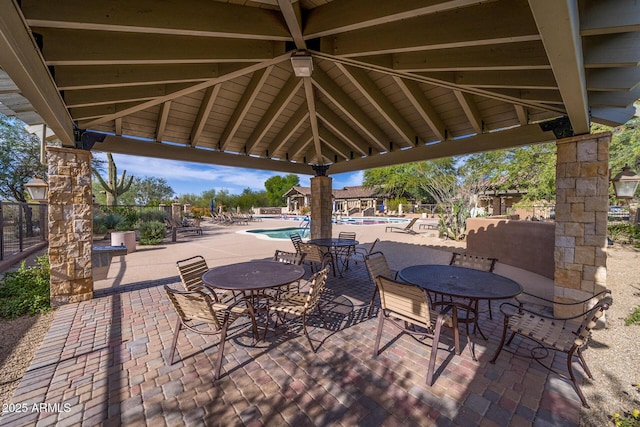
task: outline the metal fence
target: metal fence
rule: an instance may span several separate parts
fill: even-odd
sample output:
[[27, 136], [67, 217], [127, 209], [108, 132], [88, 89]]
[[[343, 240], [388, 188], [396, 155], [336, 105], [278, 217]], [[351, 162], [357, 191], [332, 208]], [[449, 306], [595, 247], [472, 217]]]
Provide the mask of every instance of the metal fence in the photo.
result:
[[0, 201], [0, 260], [8, 259], [47, 239], [47, 204], [35, 204], [11, 202]]

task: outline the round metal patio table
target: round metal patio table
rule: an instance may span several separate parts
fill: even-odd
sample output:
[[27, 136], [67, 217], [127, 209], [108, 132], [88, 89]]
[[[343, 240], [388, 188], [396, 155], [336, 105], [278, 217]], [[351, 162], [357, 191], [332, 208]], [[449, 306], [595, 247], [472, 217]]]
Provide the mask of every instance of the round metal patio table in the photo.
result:
[[247, 292], [252, 292], [270, 288], [276, 288], [296, 281], [300, 279], [304, 276], [305, 271], [303, 266], [263, 260], [244, 262], [216, 267], [210, 269], [201, 277], [206, 286], [229, 290]]
[[[349, 253], [350, 250], [354, 249], [359, 243], [356, 239], [335, 238], [321, 238], [317, 239], [312, 239], [307, 242], [318, 246], [328, 248], [332, 258], [333, 271], [335, 277], [335, 267], [338, 262], [339, 256], [341, 252]], [[342, 270], [338, 265], [338, 271], [342, 277]]]
[[[490, 300], [509, 299], [518, 295], [523, 292], [522, 286], [513, 280], [490, 272], [455, 266], [443, 265], [416, 265], [402, 269], [398, 274], [401, 279], [408, 283], [416, 285], [429, 292], [461, 299], [469, 300], [468, 306], [464, 307], [468, 315], [473, 313], [473, 319], [467, 318], [458, 320], [468, 323], [473, 323], [474, 327], [486, 339], [478, 324], [477, 301], [482, 300]], [[472, 357], [476, 360], [473, 347], [471, 347]]]

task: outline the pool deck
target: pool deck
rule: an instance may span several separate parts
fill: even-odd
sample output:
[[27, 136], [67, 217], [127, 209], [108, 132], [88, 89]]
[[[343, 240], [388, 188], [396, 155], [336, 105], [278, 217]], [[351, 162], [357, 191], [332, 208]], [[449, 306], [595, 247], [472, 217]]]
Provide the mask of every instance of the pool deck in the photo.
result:
[[[531, 360], [503, 352], [495, 365], [487, 363], [497, 346], [503, 318], [495, 312], [493, 321], [481, 314], [482, 327], [489, 340], [475, 339], [478, 362], [474, 362], [466, 345], [459, 357], [443, 350], [450, 340], [444, 338], [436, 365], [435, 385], [428, 387], [424, 381], [430, 346], [406, 336], [396, 337], [393, 328], [384, 328], [382, 353], [376, 358], [372, 357], [378, 310], [370, 317], [366, 315], [373, 287], [362, 264], [354, 265], [342, 278], [330, 276], [321, 304], [328, 321], [325, 327], [315, 319], [309, 319], [311, 337], [319, 348], [314, 354], [295, 320], [269, 333], [266, 339], [253, 346], [249, 322], [241, 321], [230, 330], [220, 379], [214, 382], [212, 368], [218, 350], [217, 338], [182, 332], [174, 365], [166, 365], [176, 317], [164, 293], [163, 285], [180, 288], [175, 262], [193, 255], [204, 255], [210, 267], [249, 260], [270, 258], [275, 249], [292, 250], [291, 242], [265, 240], [237, 232], [248, 227], [205, 225], [204, 236], [180, 236], [178, 242], [143, 248], [114, 260], [107, 279], [95, 282], [95, 299], [58, 308], [51, 327], [11, 401], [28, 410], [1, 415], [2, 426], [46, 425], [69, 426], [167, 425], [282, 426], [473, 426], [579, 426], [580, 403], [570, 384], [545, 370]], [[380, 236], [380, 247], [394, 269], [418, 263], [448, 263], [451, 251], [462, 248], [459, 243], [436, 239], [431, 231], [413, 235], [384, 232], [384, 226], [334, 226], [334, 234], [344, 229], [357, 231], [360, 242], [368, 244]], [[273, 228], [286, 226], [290, 221], [273, 221]], [[268, 221], [247, 226], [266, 228]], [[516, 339], [515, 346], [527, 346]]]

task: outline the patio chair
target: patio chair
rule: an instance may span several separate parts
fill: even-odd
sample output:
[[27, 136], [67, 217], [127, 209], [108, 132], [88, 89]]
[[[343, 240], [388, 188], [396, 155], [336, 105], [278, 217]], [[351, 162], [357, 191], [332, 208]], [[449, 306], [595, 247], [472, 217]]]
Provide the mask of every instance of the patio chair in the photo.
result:
[[296, 251], [296, 252], [300, 253], [300, 244], [303, 243], [301, 236], [297, 233], [291, 233], [290, 236], [290, 238], [294, 247]]
[[[475, 256], [456, 252], [453, 252], [451, 260], [449, 265], [462, 267], [489, 272], [493, 272], [495, 268], [495, 265], [498, 260], [496, 258]], [[489, 318], [493, 319], [492, 315], [491, 300], [486, 300], [488, 307]], [[474, 305], [473, 309], [478, 314], [478, 301], [476, 301]]]
[[[296, 253], [278, 250], [275, 250], [273, 261], [277, 262], [281, 262], [287, 264], [301, 265], [306, 255], [305, 253]], [[282, 292], [287, 291], [291, 291], [291, 285], [295, 284], [298, 291], [300, 290], [300, 280], [280, 287], [275, 294], [276, 300]]]
[[417, 232], [412, 229], [412, 228], [417, 221], [419, 219], [416, 217], [411, 220], [405, 227], [393, 226], [386, 226], [385, 228], [385, 232], [391, 231], [392, 232], [396, 231], [411, 234], [417, 234]]
[[[426, 292], [416, 285], [404, 284], [382, 276], [378, 276], [375, 281], [380, 293], [381, 309], [378, 316], [379, 320], [373, 355], [374, 359], [379, 354], [380, 342], [385, 322], [389, 322], [404, 333], [423, 338], [427, 337], [432, 339], [431, 351], [426, 380], [427, 385], [433, 385], [433, 380], [436, 358], [443, 325], [452, 326], [454, 337], [454, 347], [456, 354], [460, 354], [459, 332], [457, 326], [457, 314], [455, 305], [447, 305], [440, 311], [431, 310]], [[419, 331], [416, 327], [424, 328], [424, 331]], [[404, 325], [399, 322], [404, 320]]]
[[[352, 253], [355, 251], [355, 244], [354, 246], [350, 246], [344, 247], [339, 248], [339, 254], [345, 261], [346, 263], [346, 257], [347, 257]], [[341, 240], [356, 240], [356, 233], [354, 232], [346, 232], [342, 231], [344, 232], [339, 232], [338, 239]]]
[[168, 360], [170, 365], [173, 364], [174, 355], [180, 330], [184, 328], [196, 333], [204, 335], [211, 335], [220, 334], [219, 348], [214, 371], [214, 378], [219, 379], [228, 327], [243, 315], [247, 315], [251, 318], [254, 340], [258, 341], [258, 334], [255, 319], [251, 305], [243, 300], [239, 300], [230, 305], [213, 302], [210, 295], [200, 290], [186, 291], [177, 291], [165, 285], [165, 290], [178, 316]]
[[370, 255], [373, 251], [376, 245], [381, 240], [377, 237], [368, 249], [364, 247], [356, 247], [354, 251], [350, 255], [346, 257], [346, 267], [348, 268], [349, 261], [352, 261], [357, 264], [359, 262], [365, 262], [366, 257]]
[[[590, 408], [581, 390], [573, 368], [573, 358], [577, 356], [577, 361], [590, 379], [593, 377], [582, 354], [582, 350], [586, 348], [591, 335], [591, 331], [612, 303], [611, 291], [605, 290], [584, 301], [573, 303], [565, 303], [564, 306], [585, 307], [588, 303], [596, 303], [588, 309], [581, 308], [578, 315], [563, 317], [553, 317], [524, 308], [522, 304], [518, 305], [507, 303], [501, 304], [500, 309], [504, 316], [504, 327], [502, 337], [496, 352], [490, 362], [495, 363], [504, 346], [507, 333], [512, 332], [505, 345], [510, 345], [516, 334], [529, 339], [538, 345], [531, 349], [531, 357], [544, 367], [562, 378], [570, 379], [584, 407]], [[568, 377], [564, 374], [557, 371], [550, 365], [544, 364], [542, 360], [550, 351], [566, 354]]]
[[[320, 247], [314, 244], [306, 243], [300, 243], [299, 246], [301, 253], [305, 254], [303, 262], [309, 262], [312, 274], [314, 271], [314, 266], [319, 263], [319, 270], [324, 269], [327, 264], [333, 263], [332, 255], [328, 252], [323, 252]], [[335, 277], [335, 270], [334, 275]]]
[[208, 271], [208, 268], [205, 257], [198, 255], [185, 259], [176, 262], [177, 269], [183, 286], [186, 291], [200, 290], [210, 293], [215, 302], [228, 302], [228, 301], [236, 298], [235, 294], [231, 291], [215, 290], [212, 288], [206, 286], [202, 280], [202, 275]]
[[[285, 293], [276, 301], [269, 306], [269, 313], [276, 312], [276, 322], [274, 325], [274, 330], [277, 325], [278, 319], [284, 322], [286, 315], [289, 314], [301, 317], [301, 321], [304, 333], [314, 353], [318, 350], [314, 347], [306, 326], [306, 321], [316, 308], [325, 328], [327, 327], [325, 319], [319, 304], [319, 298], [326, 284], [329, 267], [325, 267], [316, 273], [308, 280], [308, 291], [298, 292], [289, 292]], [[265, 329], [265, 337], [267, 330], [270, 316], [268, 314]]]
[[398, 272], [391, 270], [383, 253], [379, 251], [373, 252], [366, 256], [364, 261], [372, 283], [374, 287], [373, 293], [371, 298], [367, 315], [371, 317], [371, 314], [376, 296], [378, 292], [378, 288], [376, 284], [376, 279], [378, 276], [389, 277], [394, 279], [397, 279]]

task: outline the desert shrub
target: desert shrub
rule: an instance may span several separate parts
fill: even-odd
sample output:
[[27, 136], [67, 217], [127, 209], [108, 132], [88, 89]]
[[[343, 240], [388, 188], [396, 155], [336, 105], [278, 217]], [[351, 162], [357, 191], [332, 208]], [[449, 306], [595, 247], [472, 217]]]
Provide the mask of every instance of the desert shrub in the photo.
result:
[[107, 213], [103, 218], [104, 224], [106, 228], [111, 230], [116, 228], [117, 224], [118, 224], [123, 221], [123, 217], [116, 213]]
[[156, 221], [150, 221], [141, 223], [139, 231], [140, 231], [140, 245], [153, 245], [161, 243], [166, 233], [166, 226], [162, 222]]
[[93, 221], [93, 232], [96, 234], [105, 234], [108, 230], [106, 225], [105, 224], [104, 217], [98, 216], [94, 216]]
[[12, 319], [24, 315], [32, 315], [50, 311], [50, 269], [48, 256], [44, 255], [36, 259], [37, 266], [31, 267], [26, 267], [24, 260], [17, 270], [6, 272], [0, 281], [0, 318], [7, 319]]
[[151, 221], [164, 222], [168, 217], [166, 212], [161, 210], [155, 209], [145, 209], [139, 214], [139, 219], [142, 223]]

